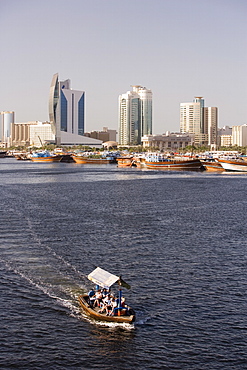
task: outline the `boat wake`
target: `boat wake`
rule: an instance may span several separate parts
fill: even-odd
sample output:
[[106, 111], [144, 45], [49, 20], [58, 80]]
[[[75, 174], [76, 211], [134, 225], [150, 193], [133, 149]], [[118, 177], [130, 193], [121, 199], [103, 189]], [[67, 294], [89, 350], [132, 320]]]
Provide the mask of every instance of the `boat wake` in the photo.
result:
[[57, 305], [66, 308], [67, 314], [81, 320], [82, 318], [97, 325], [110, 327], [112, 328], [119, 327], [132, 330], [135, 326], [127, 323], [115, 323], [109, 322], [105, 323], [94, 320], [85, 315], [78, 302], [78, 296], [88, 291], [90, 284], [86, 276], [81, 273], [73, 264], [55, 250], [54, 244], [50, 247], [51, 240], [47, 240], [46, 235], [44, 238], [35, 231], [37, 227], [39, 231], [40, 223], [13, 209], [10, 209], [5, 225], [0, 226], [0, 246], [1, 254], [0, 263], [7, 269], [22, 279], [26, 280], [28, 283], [47, 296], [56, 301]]
[[[80, 313], [79, 306], [77, 302], [77, 296], [87, 290], [86, 281], [85, 277], [68, 261], [62, 256], [55, 252], [46, 242], [41, 240], [35, 231], [31, 220], [12, 209], [9, 213], [8, 218], [5, 225], [0, 226], [0, 247], [1, 255], [0, 262], [5, 268], [19, 276], [44, 294], [57, 301], [58, 305], [65, 307], [69, 310], [69, 314], [76, 316]], [[9, 227], [5, 226], [9, 223]]]
[[[40, 274], [39, 277], [32, 276], [25, 271], [23, 271], [18, 267], [14, 266], [12, 262], [4, 260], [1, 257], [0, 261], [8, 270], [14, 273], [23, 279], [47, 296], [51, 298], [56, 301], [58, 305], [64, 307], [69, 310], [69, 315], [76, 317], [82, 313], [77, 302], [77, 296], [79, 292], [84, 291], [86, 287], [75, 284], [72, 280], [70, 281], [67, 279], [60, 279], [60, 284], [54, 284], [54, 275], [49, 277], [50, 281], [47, 281], [47, 275], [44, 275], [44, 280]], [[63, 284], [63, 280], [66, 280], [66, 285]]]

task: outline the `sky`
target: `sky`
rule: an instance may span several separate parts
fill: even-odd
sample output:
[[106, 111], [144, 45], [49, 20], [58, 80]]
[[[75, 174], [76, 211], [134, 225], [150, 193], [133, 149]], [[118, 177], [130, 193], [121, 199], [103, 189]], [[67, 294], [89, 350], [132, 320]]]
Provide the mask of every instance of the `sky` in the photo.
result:
[[85, 131], [101, 130], [105, 127], [118, 130], [118, 96], [132, 89], [130, 85], [141, 85], [153, 91], [153, 134], [160, 134], [168, 131], [179, 132], [179, 111], [180, 103], [193, 101], [195, 96], [202, 96], [205, 100], [205, 106], [217, 106], [219, 111], [219, 127], [246, 124], [247, 120], [247, 0], [83, 0], [0, 0], [0, 43], [1, 47], [0, 76], [0, 111], [15, 111], [15, 122], [40, 121], [49, 121], [48, 107], [49, 91], [52, 77], [55, 73], [59, 73], [59, 80], [70, 79], [72, 89], [86, 91]]

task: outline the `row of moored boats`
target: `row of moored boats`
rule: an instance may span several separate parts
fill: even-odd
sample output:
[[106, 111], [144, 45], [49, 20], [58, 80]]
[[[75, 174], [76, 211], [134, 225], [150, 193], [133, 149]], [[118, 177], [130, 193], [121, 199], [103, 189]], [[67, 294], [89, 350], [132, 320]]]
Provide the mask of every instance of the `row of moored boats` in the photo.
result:
[[105, 151], [103, 152], [74, 152], [70, 153], [66, 152], [50, 152], [46, 150], [42, 151], [41, 150], [31, 153], [27, 152], [23, 153], [15, 153], [14, 155], [17, 160], [30, 160], [34, 162], [74, 162], [80, 164], [101, 164], [116, 163], [118, 167], [135, 167], [151, 169], [172, 170], [197, 170], [220, 171], [230, 171], [247, 172], [247, 157], [240, 155], [224, 155], [222, 154], [214, 157], [203, 155], [199, 156], [191, 155], [165, 154], [159, 153], [125, 154], [118, 152]]

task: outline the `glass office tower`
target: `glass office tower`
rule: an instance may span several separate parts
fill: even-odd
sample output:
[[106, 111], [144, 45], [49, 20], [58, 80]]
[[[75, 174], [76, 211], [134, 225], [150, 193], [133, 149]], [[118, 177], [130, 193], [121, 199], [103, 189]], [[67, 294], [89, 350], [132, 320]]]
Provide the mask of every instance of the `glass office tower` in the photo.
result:
[[80, 135], [84, 136], [84, 106], [85, 92], [83, 91], [72, 90], [70, 87], [70, 80], [60, 81], [58, 79], [58, 74], [54, 74], [50, 88], [49, 103], [49, 117], [52, 127], [54, 133], [56, 137], [56, 143], [60, 145], [61, 139], [61, 131], [70, 134]]
[[133, 86], [133, 91], [129, 91], [125, 94], [119, 95], [119, 145], [136, 145], [141, 144], [141, 138], [145, 135], [152, 134], [152, 92], [144, 87], [137, 85]]

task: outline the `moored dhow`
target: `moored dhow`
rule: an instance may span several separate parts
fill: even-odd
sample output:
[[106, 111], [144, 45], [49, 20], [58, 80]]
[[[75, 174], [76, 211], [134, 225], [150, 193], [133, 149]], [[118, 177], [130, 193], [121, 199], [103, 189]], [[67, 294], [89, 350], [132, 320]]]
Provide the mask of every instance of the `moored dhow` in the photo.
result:
[[111, 153], [105, 152], [101, 153], [78, 153], [73, 155], [73, 159], [76, 163], [83, 164], [104, 164], [115, 163], [116, 161], [115, 155]]
[[136, 166], [135, 161], [133, 156], [121, 156], [117, 158], [116, 159], [118, 168], [119, 167], [131, 167]]
[[219, 161], [215, 159], [201, 159], [201, 162], [204, 168], [208, 171], [224, 171], [224, 169]]
[[49, 162], [60, 162], [62, 158], [62, 156], [61, 155], [53, 154], [48, 151], [44, 151], [40, 152], [36, 152], [31, 155], [30, 158], [33, 162], [42, 162], [40, 163]]
[[112, 158], [102, 158], [104, 157], [96, 158], [89, 157], [83, 156], [75, 155], [74, 154], [73, 159], [76, 163], [83, 164], [104, 164], [113, 163], [116, 161]]
[[219, 158], [218, 160], [221, 165], [224, 169], [226, 171], [232, 171], [243, 172], [247, 172], [247, 162], [242, 159], [243, 158], [233, 159], [225, 159]]
[[201, 161], [197, 158], [190, 158], [181, 156], [177, 157], [173, 156], [166, 156], [159, 154], [153, 153], [155, 154], [148, 155], [145, 160], [145, 166], [150, 169], [172, 170], [199, 170], [203, 169], [203, 167]]

